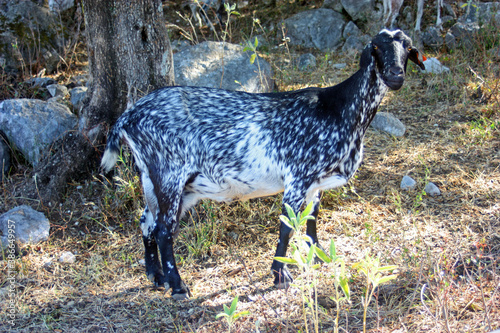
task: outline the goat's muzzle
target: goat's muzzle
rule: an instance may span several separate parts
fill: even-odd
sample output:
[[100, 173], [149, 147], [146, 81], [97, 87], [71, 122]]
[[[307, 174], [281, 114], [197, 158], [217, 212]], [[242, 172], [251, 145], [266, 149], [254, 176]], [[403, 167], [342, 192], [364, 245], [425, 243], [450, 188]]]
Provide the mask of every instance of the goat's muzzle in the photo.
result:
[[385, 83], [390, 89], [395, 90], [399, 90], [402, 86], [404, 82], [405, 78], [404, 68], [397, 66], [393, 66], [388, 69], [388, 73], [384, 76], [384, 81]]

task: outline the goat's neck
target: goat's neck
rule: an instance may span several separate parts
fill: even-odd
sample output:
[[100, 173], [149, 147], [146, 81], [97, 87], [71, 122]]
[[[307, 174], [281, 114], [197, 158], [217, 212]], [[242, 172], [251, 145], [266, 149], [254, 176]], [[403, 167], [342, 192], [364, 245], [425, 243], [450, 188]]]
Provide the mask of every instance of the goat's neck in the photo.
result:
[[388, 91], [388, 87], [383, 81], [379, 74], [374, 61], [369, 66], [358, 71], [359, 75], [358, 84], [355, 95], [353, 99], [355, 106], [355, 127], [362, 130], [362, 133], [364, 133], [376, 114], [377, 109], [386, 93]]

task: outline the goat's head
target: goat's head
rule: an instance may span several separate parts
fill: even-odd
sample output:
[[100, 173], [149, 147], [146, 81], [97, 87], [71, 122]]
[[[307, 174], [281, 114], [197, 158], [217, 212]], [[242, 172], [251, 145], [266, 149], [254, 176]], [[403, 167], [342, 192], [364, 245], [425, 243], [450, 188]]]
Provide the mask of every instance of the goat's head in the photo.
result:
[[418, 50], [412, 46], [412, 41], [405, 33], [400, 30], [391, 31], [384, 29], [376, 35], [370, 43], [364, 48], [361, 58], [361, 67], [367, 66], [374, 60], [378, 72], [385, 84], [391, 89], [396, 90], [400, 89], [404, 82], [405, 78], [407, 63], [409, 59], [418, 65], [420, 68], [425, 69], [423, 61], [426, 60], [424, 56], [420, 55]]

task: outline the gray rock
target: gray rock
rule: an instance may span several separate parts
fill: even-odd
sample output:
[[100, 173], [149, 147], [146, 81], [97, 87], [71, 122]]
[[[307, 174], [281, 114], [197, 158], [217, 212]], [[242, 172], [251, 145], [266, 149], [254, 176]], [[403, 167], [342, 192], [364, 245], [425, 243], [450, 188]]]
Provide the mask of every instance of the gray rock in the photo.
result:
[[454, 35], [449, 31], [448, 31], [445, 36], [445, 39], [444, 39], [446, 47], [449, 49], [455, 49], [457, 46], [457, 41]]
[[346, 39], [351, 36], [356, 37], [358, 37], [362, 35], [362, 33], [358, 26], [352, 21], [349, 21], [344, 28], [343, 34], [342, 35], [344, 39]]
[[434, 196], [438, 196], [442, 193], [441, 192], [437, 186], [434, 183], [430, 182], [428, 183], [427, 183], [424, 189], [427, 195], [434, 197]]
[[364, 45], [358, 37], [354, 36], [349, 36], [346, 40], [342, 48], [342, 52], [348, 56], [355, 56], [356, 54], [361, 53], [364, 47]]
[[26, 81], [26, 83], [30, 84], [34, 87], [39, 87], [44, 88], [48, 86], [49, 85], [55, 84], [56, 82], [55, 80], [51, 78], [44, 77], [38, 78], [40, 77], [34, 77], [36, 78], [32, 78]]
[[449, 72], [449, 68], [441, 64], [439, 60], [435, 58], [429, 58], [425, 61], [424, 62], [425, 69], [420, 72], [426, 73], [441, 74], [447, 72]]
[[287, 35], [290, 39], [290, 44], [320, 49], [324, 51], [335, 49], [341, 45], [342, 39], [342, 34], [346, 21], [342, 15], [330, 9], [322, 8], [318, 9], [301, 12], [285, 20], [285, 24]]
[[408, 176], [404, 176], [402, 179], [400, 186], [401, 189], [404, 190], [410, 190], [415, 188], [416, 186], [416, 181], [410, 177]]
[[347, 67], [347, 64], [345, 63], [337, 63], [332, 65], [333, 68], [338, 70], [339, 69], [343, 69]]
[[325, 0], [323, 3], [322, 7], [324, 8], [331, 9], [337, 12], [341, 13], [343, 10], [342, 1], [340, 0]]
[[310, 53], [306, 53], [308, 54], [304, 54], [299, 57], [298, 64], [299, 69], [304, 70], [308, 68], [315, 68], [316, 66], [316, 59], [314, 55]]
[[184, 49], [174, 55], [174, 62], [175, 80], [177, 85], [184, 85], [210, 87], [250, 92], [254, 93], [261, 92], [269, 92], [273, 90], [272, 70], [270, 65], [263, 59], [259, 57], [251, 64], [250, 59], [252, 52], [243, 52], [243, 47], [235, 44], [214, 42], [204, 42]]
[[489, 50], [488, 52], [492, 58], [500, 58], [500, 46], [494, 48]]
[[4, 132], [10, 142], [15, 145], [24, 156], [32, 165], [36, 166], [50, 144], [60, 137], [65, 132], [74, 128], [77, 124], [77, 118], [66, 106], [56, 103], [27, 99], [13, 99], [0, 102], [0, 130]]
[[54, 12], [57, 12], [66, 10], [73, 7], [74, 5], [74, 0], [48, 0], [49, 9]]
[[355, 21], [360, 20], [367, 21], [370, 16], [369, 12], [374, 10], [374, 0], [342, 0], [341, 2], [343, 7], [346, 11], [351, 17]]
[[77, 86], [86, 86], [88, 81], [89, 81], [89, 75], [87, 74], [83, 74], [81, 75], [77, 75], [71, 78], [70, 82]]
[[431, 26], [422, 34], [422, 41], [424, 45], [435, 49], [440, 48], [444, 43], [444, 39], [441, 35], [440, 31], [435, 27]]
[[374, 35], [382, 28], [383, 22], [383, 14], [382, 1], [378, 2], [371, 0], [341, 0], [342, 4], [345, 10], [356, 24], [361, 27], [364, 32]]
[[11, 164], [10, 153], [10, 149], [6, 141], [2, 135], [0, 135], [0, 180], [3, 180], [3, 178], [8, 172], [10, 168]]
[[59, 262], [67, 264], [72, 264], [76, 261], [76, 257], [75, 256], [72, 252], [68, 251], [62, 253], [59, 259]]
[[88, 88], [86, 87], [80, 86], [82, 87], [76, 87], [70, 90], [71, 100], [71, 102], [76, 110], [81, 111], [84, 105], [85, 99], [87, 95]]
[[378, 130], [383, 131], [391, 135], [398, 137], [402, 137], [405, 133], [406, 129], [403, 123], [393, 115], [387, 112], [378, 112], [375, 116], [371, 124], [372, 127]]
[[63, 97], [69, 94], [67, 87], [63, 85], [57, 84], [50, 84], [52, 85], [48, 85], [47, 88], [52, 97], [56, 97], [59, 96]]
[[[0, 12], [0, 59], [6, 72], [16, 72], [21, 70], [32, 62], [36, 62], [45, 66], [47, 61], [60, 60], [54, 50], [62, 49], [66, 42], [59, 18], [47, 8], [39, 6], [32, 1], [20, 0], [11, 0], [7, 1], [1, 1]], [[53, 70], [53, 63], [49, 63], [49, 68]]]
[[458, 19], [463, 23], [477, 23], [480, 25], [484, 24], [491, 23], [498, 26], [500, 25], [500, 3], [496, 2], [475, 2], [474, 5], [466, 6], [466, 14]]
[[14, 230], [15, 237], [16, 241], [22, 244], [35, 244], [41, 241], [47, 240], [49, 236], [50, 224], [48, 220], [43, 214], [32, 209], [31, 207], [23, 205], [10, 210], [0, 216], [0, 229], [4, 236], [9, 234], [9, 230]]
[[459, 45], [463, 47], [470, 48], [474, 47], [476, 43], [476, 38], [478, 33], [480, 29], [479, 25], [475, 22], [467, 23], [458, 22], [452, 26], [449, 30], [447, 34], [451, 34], [454, 38], [454, 42], [455, 43], [451, 42], [451, 37], [444, 37], [451, 43], [446, 45], [449, 47], [453, 44], [457, 47]]

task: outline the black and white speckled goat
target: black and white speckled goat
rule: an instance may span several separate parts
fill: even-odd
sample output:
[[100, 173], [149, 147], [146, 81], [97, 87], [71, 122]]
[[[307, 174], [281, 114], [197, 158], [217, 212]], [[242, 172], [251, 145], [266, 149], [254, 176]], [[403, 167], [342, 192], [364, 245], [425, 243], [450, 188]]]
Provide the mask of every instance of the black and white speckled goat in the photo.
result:
[[[107, 173], [116, 162], [122, 139], [131, 149], [140, 172], [147, 206], [141, 221], [145, 250], [147, 277], [156, 284], [172, 289], [172, 296], [177, 299], [188, 298], [189, 290], [182, 281], [176, 266], [173, 247], [174, 236], [178, 231], [180, 217], [201, 199], [210, 199], [227, 202], [271, 195], [284, 191], [283, 200], [298, 212], [302, 205], [314, 200], [314, 217], [318, 215], [320, 192], [344, 185], [361, 164], [364, 135], [388, 89], [398, 90], [403, 85], [408, 58], [424, 69], [423, 60], [409, 38], [401, 31], [382, 30], [363, 50], [359, 70], [352, 76], [336, 86], [325, 88], [309, 88], [291, 92], [258, 94], [197, 87], [168, 87], [157, 90], [139, 100], [136, 105], [123, 113], [110, 133], [101, 166]], [[281, 262], [273, 261], [272, 268], [276, 287], [285, 287], [293, 278]], [[282, 222], [276, 256], [285, 257], [291, 230]], [[307, 223], [307, 234], [317, 243], [316, 219]], [[158, 248], [161, 255], [161, 265], [158, 254]]]

